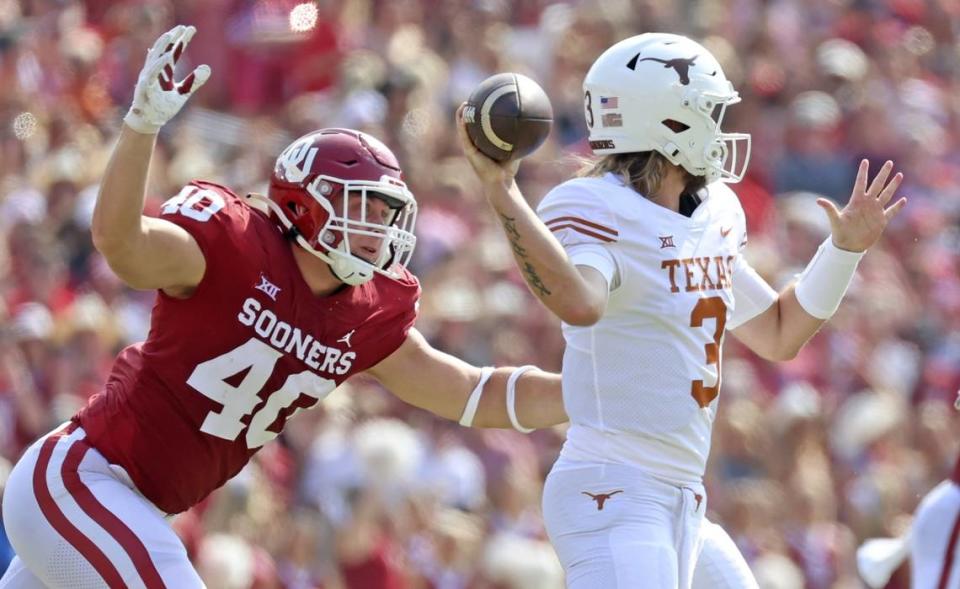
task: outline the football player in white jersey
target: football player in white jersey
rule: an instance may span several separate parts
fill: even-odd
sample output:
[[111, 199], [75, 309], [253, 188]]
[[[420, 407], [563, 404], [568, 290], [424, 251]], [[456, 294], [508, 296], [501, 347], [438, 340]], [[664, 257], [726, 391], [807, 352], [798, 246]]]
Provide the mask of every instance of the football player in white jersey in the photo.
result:
[[702, 484], [721, 379], [721, 346], [727, 330], [761, 356], [772, 360], [789, 360], [837, 309], [860, 259], [906, 202], [893, 199], [902, 178], [887, 161], [869, 183], [867, 161], [862, 161], [849, 203], [841, 210], [825, 198], [817, 201], [830, 219], [832, 233], [794, 283], [778, 294], [751, 268], [742, 255], [747, 239], [744, 212], [729, 185], [742, 179], [749, 158], [750, 136], [720, 131], [724, 112], [740, 98], [715, 58], [702, 45], [679, 35], [649, 33], [623, 40], [601, 54], [583, 82], [585, 114], [596, 162], [577, 177], [551, 189], [534, 213], [514, 182], [518, 163], [499, 164], [481, 154], [470, 142], [458, 110], [459, 138], [510, 241], [517, 262], [532, 292], [560, 319], [567, 345], [563, 361], [563, 399], [571, 424], [562, 452], [546, 481], [543, 502], [545, 524], [573, 589], [756, 587], [756, 582], [731, 539], [720, 527], [704, 520], [707, 497]]

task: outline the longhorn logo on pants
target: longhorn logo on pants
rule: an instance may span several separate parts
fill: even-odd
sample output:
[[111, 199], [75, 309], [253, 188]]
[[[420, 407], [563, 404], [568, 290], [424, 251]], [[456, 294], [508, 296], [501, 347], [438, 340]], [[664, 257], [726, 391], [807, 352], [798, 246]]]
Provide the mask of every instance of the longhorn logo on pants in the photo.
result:
[[614, 495], [623, 492], [622, 490], [616, 490], [608, 493], [593, 494], [586, 491], [582, 491], [582, 493], [597, 502], [598, 511], [602, 511], [604, 506], [605, 502]]

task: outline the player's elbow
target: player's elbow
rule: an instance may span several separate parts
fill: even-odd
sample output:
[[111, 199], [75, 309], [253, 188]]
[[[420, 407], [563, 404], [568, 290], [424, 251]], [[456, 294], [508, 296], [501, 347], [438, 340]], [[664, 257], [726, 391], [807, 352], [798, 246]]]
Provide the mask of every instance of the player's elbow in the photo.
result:
[[127, 248], [126, 240], [121, 236], [120, 232], [95, 216], [91, 225], [91, 236], [94, 247], [108, 260], [122, 254]]
[[148, 272], [144, 271], [142, 266], [128, 257], [122, 256], [113, 256], [103, 255], [108, 266], [117, 278], [125, 285], [135, 290], [150, 290], [157, 288]]
[[804, 334], [797, 334], [781, 330], [778, 344], [776, 347], [776, 356], [775, 360], [780, 362], [791, 361], [797, 357], [809, 339], [810, 335]]
[[560, 296], [561, 305], [562, 309], [557, 313], [564, 322], [570, 325], [581, 326], [591, 326], [597, 323], [605, 313], [608, 299], [608, 286], [607, 279], [598, 271], [591, 267], [577, 266], [581, 280], [574, 281]]
[[584, 300], [568, 305], [562, 312], [561, 318], [566, 324], [585, 327], [595, 325], [601, 318], [605, 311], [605, 302], [599, 302]]
[[786, 347], [781, 351], [781, 355], [779, 361], [790, 361], [794, 359], [798, 356], [801, 349], [803, 345], [792, 346]]
[[138, 290], [149, 290], [154, 288], [149, 271], [150, 265], [145, 263], [138, 254], [138, 249], [136, 241], [108, 233], [92, 232], [93, 245], [102, 256], [115, 275], [125, 284], [131, 288]]
[[96, 250], [108, 260], [121, 250], [121, 245], [117, 239], [107, 231], [94, 224], [91, 228], [91, 235], [93, 244]]
[[784, 362], [793, 360], [797, 357], [802, 346], [794, 345], [781, 345], [764, 350], [760, 355], [766, 360], [776, 362]]
[[145, 234], [145, 230], [142, 225], [131, 228], [118, 227], [114, 224], [104, 222], [95, 218], [91, 226], [91, 236], [94, 247], [112, 265], [117, 264], [122, 265], [135, 256]]
[[119, 276], [123, 277], [131, 267], [136, 265], [132, 260], [133, 247], [127, 240], [121, 239], [114, 235], [108, 233], [98, 232], [92, 232], [93, 245], [102, 256], [112, 270]]
[[91, 236], [94, 247], [107, 258], [126, 255], [137, 245], [137, 241], [145, 234], [142, 215], [138, 214], [133, 218], [140, 220], [131, 222], [130, 215], [113, 210], [104, 202], [114, 202], [119, 200], [116, 196], [105, 192], [101, 189], [97, 203], [94, 209], [90, 227]]

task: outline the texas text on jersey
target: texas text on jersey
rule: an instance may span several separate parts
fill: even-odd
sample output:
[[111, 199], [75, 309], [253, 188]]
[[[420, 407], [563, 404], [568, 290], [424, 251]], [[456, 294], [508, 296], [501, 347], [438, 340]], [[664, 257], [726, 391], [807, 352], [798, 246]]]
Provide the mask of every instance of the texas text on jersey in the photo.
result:
[[236, 474], [256, 451], [280, 432], [286, 420], [298, 410], [315, 405], [348, 377], [376, 364], [400, 346], [415, 320], [420, 289], [417, 279], [403, 268], [400, 281], [378, 274], [366, 284], [343, 288], [328, 297], [314, 296], [295, 263], [290, 245], [275, 222], [243, 202], [226, 187], [197, 180], [163, 205], [161, 217], [184, 227], [195, 238], [206, 259], [206, 273], [192, 296], [182, 300], [159, 293], [147, 341], [122, 350], [114, 365], [105, 389], [72, 419], [85, 429], [89, 442], [112, 463], [124, 467], [140, 492], [167, 514], [186, 510]]

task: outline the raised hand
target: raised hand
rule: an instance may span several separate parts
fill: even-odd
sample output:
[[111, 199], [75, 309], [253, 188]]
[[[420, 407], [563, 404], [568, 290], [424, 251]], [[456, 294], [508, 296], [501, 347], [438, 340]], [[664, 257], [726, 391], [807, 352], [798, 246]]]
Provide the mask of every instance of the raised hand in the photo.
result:
[[202, 65], [198, 67], [181, 81], [177, 83], [173, 78], [175, 66], [196, 31], [196, 27], [178, 25], [160, 37], [148, 52], [145, 64], [139, 75], [131, 108], [123, 120], [127, 125], [139, 133], [154, 134], [179, 111], [192, 94], [208, 80], [211, 71], [208, 65]]
[[903, 196], [888, 207], [903, 179], [903, 173], [897, 173], [888, 181], [894, 162], [887, 161], [867, 188], [869, 162], [865, 158], [860, 164], [854, 188], [848, 204], [841, 210], [831, 201], [823, 198], [817, 199], [817, 204], [823, 208], [828, 216], [831, 226], [833, 243], [837, 248], [854, 252], [864, 252], [877, 241], [889, 222], [903, 207], [908, 200]]

